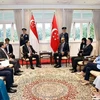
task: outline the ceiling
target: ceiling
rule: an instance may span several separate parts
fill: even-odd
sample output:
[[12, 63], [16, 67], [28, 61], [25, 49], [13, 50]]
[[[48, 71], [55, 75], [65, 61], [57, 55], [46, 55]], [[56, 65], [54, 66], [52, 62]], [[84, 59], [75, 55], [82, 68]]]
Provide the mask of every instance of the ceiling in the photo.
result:
[[64, 5], [62, 4], [67, 5], [81, 5], [79, 4], [83, 5], [87, 5], [85, 4], [90, 5], [99, 5], [100, 4], [100, 0], [0, 0], [0, 5], [4, 5], [9, 4], [10, 5], [14, 4], [27, 5], [27, 4], [30, 5], [36, 5], [34, 4], [41, 5], [45, 5], [43, 4], [47, 5], [45, 4], [50, 5], [48, 4], [53, 5], [61, 5], [59, 4]]

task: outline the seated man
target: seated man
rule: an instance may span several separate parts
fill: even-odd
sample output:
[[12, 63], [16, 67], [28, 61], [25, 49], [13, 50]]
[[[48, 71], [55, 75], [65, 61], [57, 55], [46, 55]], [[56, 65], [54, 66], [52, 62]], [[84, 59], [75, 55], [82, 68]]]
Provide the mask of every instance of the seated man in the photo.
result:
[[4, 42], [0, 42], [0, 59], [8, 59], [10, 63], [14, 65], [14, 75], [22, 75], [18, 73], [21, 72], [23, 72], [19, 70], [20, 67], [19, 60], [14, 59], [10, 58], [9, 57], [5, 50], [6, 44], [5, 46]]
[[93, 42], [92, 38], [88, 38], [87, 42], [87, 46], [82, 50], [83, 51], [79, 53], [78, 56], [74, 57], [72, 57], [72, 64], [73, 70], [72, 68], [72, 73], [77, 72], [77, 65], [78, 61], [82, 61], [84, 58], [84, 56], [89, 56], [91, 53], [93, 49], [93, 46], [90, 44]]
[[13, 48], [11, 44], [10, 43], [9, 44], [10, 40], [11, 39], [7, 38], [5, 40], [6, 45], [5, 49], [7, 53], [10, 57], [15, 59], [15, 55], [13, 53]]
[[84, 75], [85, 73], [84, 83], [82, 84], [89, 84], [90, 71], [92, 70], [96, 71], [100, 71], [100, 56], [99, 56], [93, 61], [95, 62], [91, 62], [87, 63], [87, 64], [84, 68], [82, 72], [78, 73]]
[[[63, 56], [67, 56], [69, 51], [69, 44], [67, 43], [65, 43], [65, 39], [63, 38], [61, 38], [61, 42], [58, 48], [58, 52], [56, 53], [54, 53], [54, 57], [55, 63], [57, 65], [53, 66], [57, 68], [61, 67], [61, 57]], [[59, 57], [58, 59], [58, 63], [57, 61], [57, 57]]]
[[17, 90], [10, 88], [12, 87], [16, 87], [18, 86], [12, 83], [14, 82], [13, 75], [13, 69], [5, 67], [4, 68], [1, 64], [0, 66], [0, 76], [4, 76], [5, 78], [6, 84], [6, 88], [9, 93], [15, 93]]
[[30, 63], [31, 67], [31, 69], [34, 69], [32, 61], [32, 58], [36, 58], [36, 67], [37, 67], [41, 68], [38, 54], [36, 54], [36, 52], [30, 44], [30, 43], [27, 39], [26, 42], [24, 46], [23, 47], [23, 53], [25, 58], [29, 58]]

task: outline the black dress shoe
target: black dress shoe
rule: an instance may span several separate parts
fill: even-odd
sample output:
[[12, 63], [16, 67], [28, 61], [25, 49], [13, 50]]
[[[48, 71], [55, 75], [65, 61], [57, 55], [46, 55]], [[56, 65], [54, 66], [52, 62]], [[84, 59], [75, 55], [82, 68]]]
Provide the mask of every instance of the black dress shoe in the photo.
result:
[[37, 65], [35, 66], [41, 68], [41, 65]]
[[34, 69], [36, 69], [32, 66], [29, 68]]
[[18, 70], [17, 73], [22, 72], [24, 71]]
[[14, 75], [19, 76], [23, 74], [15, 73], [14, 74]]
[[18, 91], [16, 90], [11, 88], [6, 91], [9, 93], [14, 93]]
[[72, 70], [71, 74], [72, 73], [78, 72], [76, 70]]
[[19, 85], [13, 84], [12, 83], [11, 87], [17, 87]]
[[54, 67], [57, 67], [58, 65], [59, 64], [55, 64]]
[[54, 68], [60, 68], [62, 66], [60, 65], [59, 65]]

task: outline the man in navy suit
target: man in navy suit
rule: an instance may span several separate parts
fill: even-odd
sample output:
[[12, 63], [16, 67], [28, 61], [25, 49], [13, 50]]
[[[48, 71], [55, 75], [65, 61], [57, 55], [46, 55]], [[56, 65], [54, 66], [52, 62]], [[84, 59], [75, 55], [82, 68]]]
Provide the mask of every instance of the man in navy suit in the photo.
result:
[[65, 38], [65, 42], [69, 44], [69, 37], [67, 32], [66, 31], [67, 28], [66, 27], [62, 27], [62, 33], [60, 35], [60, 41], [61, 43], [61, 38]]
[[39, 55], [37, 53], [30, 44], [31, 43], [27, 40], [26, 39], [26, 43], [23, 47], [23, 53], [25, 58], [29, 58], [30, 63], [31, 67], [29, 68], [34, 69], [32, 61], [32, 58], [36, 58], [36, 67], [37, 67], [41, 68], [40, 64]]
[[[69, 51], [69, 47], [68, 43], [65, 42], [65, 38], [61, 38], [61, 42], [58, 48], [58, 51], [55, 53], [54, 54], [55, 66], [53, 67], [57, 68], [61, 67], [61, 57], [63, 56], [67, 56]], [[58, 63], [57, 61], [57, 57], [59, 57], [58, 59]]]
[[[17, 87], [17, 85], [13, 84], [14, 82], [13, 69], [10, 68], [6, 66], [4, 66], [1, 64], [2, 60], [1, 58], [0, 60], [0, 76], [4, 76], [5, 78], [6, 84], [6, 88], [9, 93], [15, 93], [17, 90], [10, 88], [13, 87]], [[1, 100], [1, 99], [0, 98], [0, 100]]]
[[27, 32], [27, 29], [26, 28], [22, 28], [23, 34], [20, 35], [20, 46], [24, 45], [26, 40], [29, 40], [29, 35], [25, 32]]

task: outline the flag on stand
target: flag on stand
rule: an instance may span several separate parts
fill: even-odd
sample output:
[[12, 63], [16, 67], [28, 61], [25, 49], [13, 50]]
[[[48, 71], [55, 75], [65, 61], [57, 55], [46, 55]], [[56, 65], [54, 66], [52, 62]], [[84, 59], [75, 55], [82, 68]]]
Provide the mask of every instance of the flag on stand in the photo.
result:
[[30, 25], [30, 43], [35, 51], [38, 52], [39, 52], [39, 42], [37, 30], [35, 20], [33, 15], [31, 16]]
[[59, 42], [59, 36], [57, 24], [55, 15], [54, 15], [52, 23], [52, 28], [51, 39], [51, 43], [50, 44], [53, 51], [56, 52], [58, 50]]

